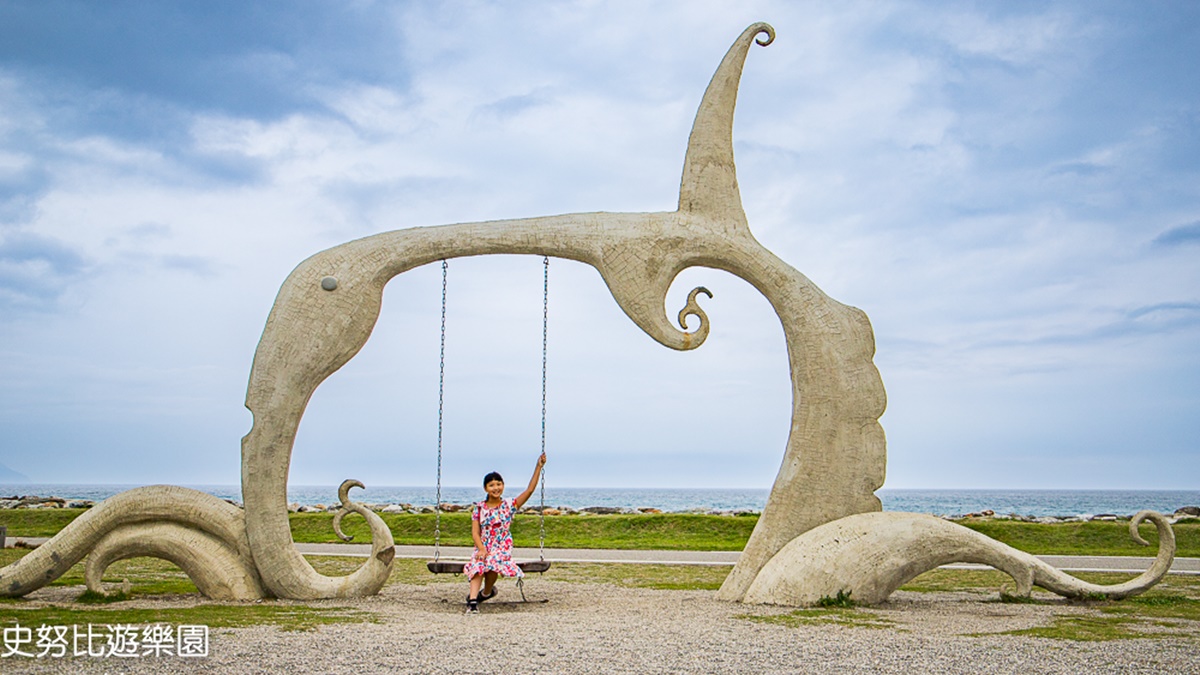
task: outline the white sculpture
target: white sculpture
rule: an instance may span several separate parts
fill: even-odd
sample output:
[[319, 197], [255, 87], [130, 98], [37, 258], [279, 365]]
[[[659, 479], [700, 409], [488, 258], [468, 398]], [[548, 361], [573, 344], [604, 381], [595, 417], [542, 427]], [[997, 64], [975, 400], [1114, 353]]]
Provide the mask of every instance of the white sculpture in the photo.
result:
[[[23, 595], [53, 580], [94, 548], [87, 570], [88, 585], [96, 590], [106, 565], [125, 556], [152, 555], [176, 561], [208, 596], [230, 598], [277, 597], [305, 599], [369, 595], [379, 591], [390, 572], [394, 551], [392, 535], [380, 517], [348, 498], [349, 480], [339, 490], [343, 514], [354, 511], [366, 517], [372, 532], [372, 556], [349, 577], [327, 577], [316, 572], [295, 549], [289, 528], [286, 494], [292, 448], [304, 409], [318, 385], [352, 358], [364, 346], [378, 318], [384, 286], [395, 276], [421, 265], [458, 256], [520, 253], [569, 258], [595, 267], [628, 317], [659, 343], [677, 350], [695, 349], [704, 343], [710, 324], [693, 291], [674, 326], [663, 310], [669, 285], [683, 269], [698, 265], [724, 270], [745, 279], [768, 299], [781, 321], [787, 343], [793, 402], [791, 430], [780, 469], [763, 512], [739, 561], [719, 591], [720, 599], [806, 602], [810, 596], [792, 587], [809, 583], [810, 544], [830, 549], [838, 561], [837, 539], [812, 544], [805, 533], [850, 516], [881, 510], [874, 492], [883, 484], [886, 452], [880, 419], [887, 401], [874, 361], [874, 337], [865, 313], [831, 299], [804, 276], [754, 240], [739, 195], [733, 154], [732, 125], [739, 80], [751, 44], [770, 45], [775, 33], [767, 23], [748, 26], [729, 49], [707, 88], [694, 122], [683, 167], [678, 209], [661, 213], [587, 213], [398, 230], [351, 241], [309, 257], [290, 274], [280, 290], [256, 351], [246, 399], [255, 424], [242, 442], [242, 484], [245, 513], [213, 497], [185, 489], [162, 486], [132, 490], [104, 501], [21, 561], [0, 570], [0, 595]], [[855, 551], [912, 544], [896, 533], [894, 514], [876, 514], [881, 519], [867, 521], [887, 536], [861, 539]], [[859, 576], [847, 577], [859, 599], [877, 595], [860, 590]], [[886, 590], [912, 566], [875, 584]], [[699, 327], [687, 333], [688, 316], [698, 317]]]

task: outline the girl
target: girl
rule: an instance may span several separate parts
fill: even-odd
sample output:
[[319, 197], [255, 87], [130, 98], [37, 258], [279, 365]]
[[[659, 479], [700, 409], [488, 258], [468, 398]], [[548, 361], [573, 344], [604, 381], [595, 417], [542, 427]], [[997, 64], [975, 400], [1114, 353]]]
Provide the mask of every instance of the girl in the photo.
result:
[[512, 559], [513, 542], [510, 529], [514, 513], [524, 505], [533, 494], [547, 457], [544, 452], [539, 457], [526, 489], [513, 500], [502, 499], [505, 486], [501, 475], [492, 471], [485, 476], [483, 482], [488, 497], [474, 506], [472, 513], [472, 536], [475, 547], [471, 560], [464, 566], [464, 573], [470, 581], [467, 613], [477, 613], [479, 602], [490, 599], [496, 595], [494, 586], [499, 574], [509, 577], [522, 577], [523, 573]]

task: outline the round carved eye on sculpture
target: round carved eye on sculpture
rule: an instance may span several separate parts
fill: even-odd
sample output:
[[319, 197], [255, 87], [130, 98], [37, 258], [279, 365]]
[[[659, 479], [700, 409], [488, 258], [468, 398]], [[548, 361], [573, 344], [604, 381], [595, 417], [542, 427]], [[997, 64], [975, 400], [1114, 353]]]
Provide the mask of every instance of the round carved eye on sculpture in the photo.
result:
[[326, 291], [334, 291], [338, 286], [338, 280], [332, 276], [323, 277], [320, 282], [321, 288]]

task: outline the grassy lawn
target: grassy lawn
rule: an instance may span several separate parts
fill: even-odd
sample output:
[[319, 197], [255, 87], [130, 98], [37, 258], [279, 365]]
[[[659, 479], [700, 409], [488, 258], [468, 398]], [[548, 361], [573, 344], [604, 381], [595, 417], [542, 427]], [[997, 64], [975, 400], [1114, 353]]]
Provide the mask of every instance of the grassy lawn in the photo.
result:
[[[310, 606], [303, 603], [272, 600], [253, 603], [222, 603], [205, 601], [180, 569], [168, 562], [151, 558], [137, 558], [116, 563], [110, 567], [104, 581], [115, 585], [128, 578], [133, 598], [151, 596], [194, 601], [194, 606], [148, 610], [131, 608], [120, 602], [105, 604], [78, 600], [49, 606], [23, 599], [0, 599], [0, 630], [19, 622], [22, 626], [87, 624], [201, 624], [213, 627], [273, 625], [286, 630], [306, 630], [322, 624], [379, 622], [377, 614], [349, 607]], [[1200, 639], [1200, 576], [1172, 574], [1144, 595], [1122, 601], [1067, 602], [1035, 589], [1034, 604], [1093, 610], [1084, 614], [1058, 612], [1047, 626], [1011, 631], [1007, 634], [1082, 641], [1165, 637], [1164, 631], [1181, 628], [1190, 631], [1192, 639]], [[581, 584], [609, 584], [622, 587], [673, 590], [717, 590], [730, 570], [728, 566], [699, 566], [557, 563], [543, 577], [531, 576], [530, 583], [536, 585], [540, 579]], [[903, 629], [898, 623], [872, 609], [834, 604], [830, 607], [799, 609], [776, 615], [742, 615], [745, 620], [794, 627], [829, 624], [849, 627], [875, 629]], [[998, 602], [996, 591], [1011, 579], [998, 571], [934, 570], [913, 580], [901, 590], [923, 592], [976, 590], [993, 598], [980, 601]], [[388, 584], [466, 584], [462, 576], [428, 574], [423, 560], [396, 559]], [[362, 564], [362, 557], [308, 556], [309, 562], [324, 575], [346, 575]], [[50, 586], [83, 588], [83, 564], [79, 563]], [[1082, 573], [1075, 575], [1095, 583], [1114, 584], [1130, 576], [1108, 573]], [[0, 550], [0, 565], [7, 565], [29, 552], [21, 549]]]
[[[1031, 600], [1000, 597], [995, 602], [1018, 601], [1058, 606], [1083, 607], [1094, 611], [1087, 614], [1056, 614], [1048, 625], [1005, 632], [1004, 634], [1082, 641], [1094, 641], [1172, 636], [1163, 629], [1188, 628], [1192, 639], [1200, 639], [1200, 575], [1169, 575], [1145, 594], [1119, 601], [1065, 601], [1036, 587]], [[994, 593], [1003, 586], [1012, 587], [1012, 579], [996, 570], [952, 570], [938, 569], [922, 574], [900, 590], [927, 592], [974, 590]], [[1075, 572], [1071, 575], [1096, 584], [1114, 584], [1129, 580], [1130, 574]], [[993, 635], [987, 632], [975, 636]]]
[[[129, 608], [120, 603], [96, 602], [83, 588], [84, 563], [77, 564], [49, 586], [80, 587], [80, 596], [74, 602], [47, 607], [25, 599], [0, 599], [0, 629], [19, 623], [25, 626], [83, 624], [146, 624], [150, 623], [203, 624], [212, 627], [232, 627], [267, 624], [290, 630], [305, 630], [324, 623], [375, 622], [379, 618], [373, 613], [345, 607], [313, 607], [297, 602], [268, 600], [254, 603], [219, 603], [204, 600], [182, 570], [169, 562], [153, 558], [136, 558], [115, 563], [106, 572], [104, 581], [115, 586], [125, 580], [130, 582], [129, 598], [158, 597], [196, 600], [193, 607], [146, 609]], [[677, 590], [716, 590], [730, 571], [728, 566], [686, 566], [571, 563], [554, 565], [544, 576], [532, 576], [529, 583], [536, 584], [539, 579], [585, 584], [605, 583], [625, 587]], [[396, 559], [388, 583], [427, 585], [437, 583], [465, 584], [464, 578], [457, 575], [431, 575], [422, 560]], [[327, 556], [309, 556], [308, 560], [319, 573], [333, 576], [348, 575], [364, 562], [362, 558]], [[24, 549], [0, 550], [0, 566], [10, 564], [30, 552]]]
[[[547, 548], [591, 548], [734, 551], [743, 549], [757, 521], [757, 516], [728, 517], [691, 514], [647, 514], [643, 515], [557, 516], [545, 518]], [[1153, 556], [1156, 547], [1140, 547], [1130, 540], [1125, 522], [1103, 522], [1040, 524], [998, 520], [966, 519], [961, 524], [1015, 547], [1036, 554]], [[75, 509], [0, 510], [0, 525], [7, 525], [9, 536], [50, 537], [84, 511]], [[432, 514], [382, 514], [398, 544], [432, 545], [435, 518]], [[332, 514], [320, 513], [300, 513], [289, 516], [295, 541], [304, 543], [339, 542], [332, 530]], [[441, 515], [442, 544], [470, 546], [470, 519], [466, 513], [449, 513]], [[1180, 557], [1200, 557], [1200, 522], [1192, 519], [1174, 525]], [[518, 515], [512, 528], [516, 546], [533, 547], [538, 546], [538, 517]], [[344, 530], [359, 542], [369, 542], [369, 532], [363, 519], [354, 514], [343, 522]], [[1143, 525], [1140, 531], [1154, 545], [1157, 539], [1153, 526]]]
[[[1019, 549], [1038, 554], [1053, 555], [1086, 555], [1153, 556], [1159, 542], [1154, 526], [1143, 524], [1139, 529], [1140, 534], [1152, 545], [1148, 547], [1138, 545], [1128, 535], [1128, 522], [1074, 522], [1055, 524], [1044, 524], [985, 519], [965, 519], [957, 522], [967, 527]], [[1176, 536], [1179, 557], [1200, 557], [1200, 523], [1193, 521], [1173, 525]]]
[[[646, 514], [642, 515], [568, 516], [546, 517], [545, 522], [547, 548], [700, 550], [734, 551], [743, 549], [757, 521], [757, 516], [729, 517], [692, 514]], [[398, 544], [433, 545], [436, 516], [430, 514], [382, 514]], [[319, 513], [291, 514], [290, 520], [294, 539], [299, 543], [338, 542], [332, 530], [332, 515]], [[470, 546], [470, 516], [466, 513], [446, 513], [441, 516], [441, 544], [457, 546]], [[539, 519], [535, 516], [516, 516], [512, 528], [514, 542], [517, 547], [537, 547], [539, 538]], [[369, 541], [369, 531], [363, 518], [353, 515], [343, 521], [344, 532], [355, 537], [355, 541]]]

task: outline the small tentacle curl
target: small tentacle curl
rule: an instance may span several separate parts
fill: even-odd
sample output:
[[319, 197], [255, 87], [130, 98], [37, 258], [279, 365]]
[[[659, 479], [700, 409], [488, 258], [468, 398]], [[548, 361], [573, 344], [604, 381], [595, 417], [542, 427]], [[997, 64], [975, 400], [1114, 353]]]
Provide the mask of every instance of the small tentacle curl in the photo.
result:
[[699, 326], [696, 330], [686, 334], [685, 339], [688, 343], [688, 347], [698, 346], [705, 341], [709, 333], [709, 322], [706, 314], [697, 301], [697, 296], [702, 292], [711, 299], [713, 295], [706, 287], [696, 287], [689, 293], [686, 305], [678, 314], [678, 321], [681, 329], [688, 330], [688, 317], [693, 316], [699, 319]]

